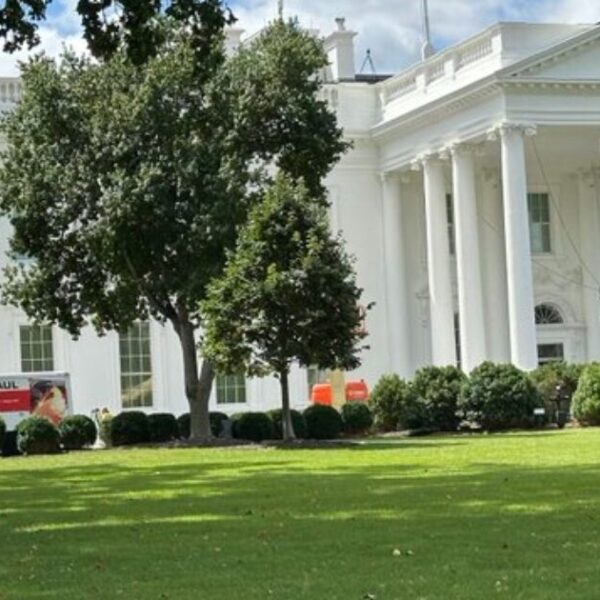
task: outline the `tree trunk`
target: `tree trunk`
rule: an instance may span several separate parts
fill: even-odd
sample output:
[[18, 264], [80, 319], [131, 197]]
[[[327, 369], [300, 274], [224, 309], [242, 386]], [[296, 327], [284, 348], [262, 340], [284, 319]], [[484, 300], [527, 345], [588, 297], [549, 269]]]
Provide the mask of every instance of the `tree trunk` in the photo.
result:
[[185, 392], [190, 408], [191, 428], [190, 439], [196, 441], [209, 441], [212, 437], [209, 415], [209, 400], [214, 377], [214, 369], [208, 361], [203, 360], [200, 376], [198, 376], [198, 360], [194, 325], [188, 320], [174, 324], [175, 330], [178, 335], [181, 344], [184, 370]]
[[289, 394], [288, 370], [286, 370], [279, 373], [282, 401], [282, 419], [283, 441], [291, 441], [296, 439], [291, 416]]

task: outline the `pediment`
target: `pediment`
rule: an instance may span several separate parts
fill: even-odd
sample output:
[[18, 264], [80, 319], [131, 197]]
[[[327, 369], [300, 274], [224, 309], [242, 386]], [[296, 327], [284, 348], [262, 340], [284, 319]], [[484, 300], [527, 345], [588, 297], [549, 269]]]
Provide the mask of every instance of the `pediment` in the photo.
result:
[[600, 81], [600, 36], [596, 35], [591, 39], [584, 39], [579, 44], [577, 39], [573, 39], [571, 44], [559, 44], [555, 49], [551, 48], [508, 68], [508, 75], [512, 78], [519, 78], [547, 80], [574, 81]]

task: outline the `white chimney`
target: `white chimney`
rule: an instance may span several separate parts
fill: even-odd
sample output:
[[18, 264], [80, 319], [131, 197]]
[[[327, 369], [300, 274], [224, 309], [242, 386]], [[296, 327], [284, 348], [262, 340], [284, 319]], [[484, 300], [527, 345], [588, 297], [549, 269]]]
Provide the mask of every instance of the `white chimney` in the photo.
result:
[[335, 81], [346, 80], [353, 80], [355, 76], [354, 47], [354, 38], [358, 33], [346, 30], [345, 23], [345, 19], [340, 17], [335, 20], [338, 28], [324, 40], [325, 49], [329, 58], [331, 78]]

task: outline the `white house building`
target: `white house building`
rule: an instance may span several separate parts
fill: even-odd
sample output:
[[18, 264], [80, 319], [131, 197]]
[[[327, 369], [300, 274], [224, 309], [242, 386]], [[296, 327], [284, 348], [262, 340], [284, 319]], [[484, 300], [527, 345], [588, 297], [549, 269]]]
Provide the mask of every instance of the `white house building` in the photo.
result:
[[[329, 176], [332, 227], [342, 231], [356, 264], [365, 302], [377, 303], [367, 316], [370, 350], [364, 353], [362, 367], [348, 377], [365, 379], [371, 388], [382, 374], [396, 372], [406, 378], [425, 365], [460, 364], [467, 372], [485, 360], [511, 362], [524, 369], [533, 369], [540, 362], [559, 359], [578, 362], [600, 360], [600, 26], [587, 25], [500, 23], [391, 77], [356, 74], [352, 33], [340, 18], [336, 30], [324, 40], [330, 57], [323, 93], [354, 146]], [[171, 327], [153, 323], [137, 325], [129, 335], [98, 337], [88, 329], [77, 342], [56, 328], [33, 328], [16, 308], [1, 308], [0, 313], [0, 372], [59, 370], [70, 372], [75, 411], [85, 413], [104, 405], [113, 411], [140, 406], [149, 411], [186, 411], [179, 343]], [[212, 408], [232, 412], [270, 408], [280, 403], [277, 381], [221, 376], [215, 384]], [[293, 404], [306, 405], [310, 381], [327, 375], [296, 368], [291, 379]], [[19, 97], [19, 80], [0, 80], [0, 108], [8, 109]], [[1, 224], [0, 250], [8, 248], [9, 226]], [[239, 32], [232, 32], [231, 46], [239, 42]]]

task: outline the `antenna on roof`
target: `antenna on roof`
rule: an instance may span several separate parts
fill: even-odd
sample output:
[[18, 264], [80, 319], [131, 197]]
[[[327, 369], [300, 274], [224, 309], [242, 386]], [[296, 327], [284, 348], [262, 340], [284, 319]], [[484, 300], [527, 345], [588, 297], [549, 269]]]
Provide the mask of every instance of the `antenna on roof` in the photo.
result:
[[422, 0], [422, 4], [423, 32], [424, 43], [421, 49], [421, 54], [422, 60], [425, 60], [434, 54], [435, 50], [432, 44], [431, 39], [429, 17], [428, 4], [428, 0]]
[[284, 0], [278, 0], [278, 18], [281, 20], [283, 20], [284, 16]]
[[371, 51], [370, 49], [367, 49], [365, 58], [363, 62], [360, 70], [360, 74], [364, 73], [365, 67], [369, 67], [372, 74], [376, 74], [376, 70], [374, 62], [372, 58]]

